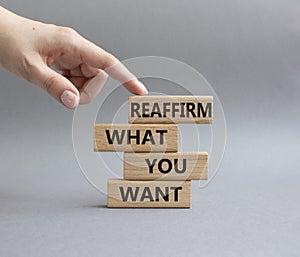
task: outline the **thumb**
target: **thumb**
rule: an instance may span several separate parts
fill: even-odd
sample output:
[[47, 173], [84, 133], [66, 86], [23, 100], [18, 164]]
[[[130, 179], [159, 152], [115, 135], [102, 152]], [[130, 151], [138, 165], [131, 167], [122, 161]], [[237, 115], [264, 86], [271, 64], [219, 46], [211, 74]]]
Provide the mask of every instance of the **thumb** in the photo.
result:
[[36, 66], [39, 67], [33, 70], [31, 80], [47, 92], [54, 98], [65, 106], [70, 109], [74, 109], [79, 103], [79, 94], [78, 90], [68, 79], [54, 71], [43, 63], [43, 64]]

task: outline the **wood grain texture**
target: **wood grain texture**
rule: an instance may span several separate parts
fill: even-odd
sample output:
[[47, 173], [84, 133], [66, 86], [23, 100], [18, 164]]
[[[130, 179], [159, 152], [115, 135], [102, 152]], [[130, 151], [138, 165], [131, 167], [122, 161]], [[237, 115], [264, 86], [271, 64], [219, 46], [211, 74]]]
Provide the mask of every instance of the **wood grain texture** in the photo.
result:
[[213, 120], [213, 96], [130, 96], [128, 102], [128, 115], [129, 123], [145, 123], [149, 124], [168, 123], [188, 123], [211, 124]]
[[191, 185], [190, 181], [130, 181], [118, 179], [112, 179], [108, 181], [107, 207], [116, 208], [190, 208], [191, 204]]
[[124, 179], [129, 180], [156, 180], [154, 179], [163, 180], [204, 180], [208, 179], [208, 152], [180, 152], [176, 153], [124, 153]]
[[174, 125], [161, 124], [157, 125], [151, 124], [94, 124], [94, 151], [113, 152], [117, 151], [132, 152], [176, 152], [178, 149], [178, 127]]

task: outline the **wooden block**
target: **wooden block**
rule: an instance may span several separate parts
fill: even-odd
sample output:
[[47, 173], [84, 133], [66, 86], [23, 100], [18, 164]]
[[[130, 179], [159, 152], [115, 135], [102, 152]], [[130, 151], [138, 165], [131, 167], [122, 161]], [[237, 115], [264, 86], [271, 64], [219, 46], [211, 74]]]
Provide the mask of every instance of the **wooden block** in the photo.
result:
[[188, 123], [211, 124], [213, 120], [213, 96], [130, 96], [129, 99], [129, 123], [151, 123], [155, 124], [160, 123]]
[[129, 180], [156, 180], [154, 179], [163, 180], [204, 180], [208, 179], [208, 153], [204, 152], [195, 153], [180, 152], [176, 153], [124, 153], [124, 179]]
[[108, 152], [114, 151], [137, 152], [176, 152], [178, 149], [178, 126], [171, 124], [173, 125], [162, 124], [158, 125], [150, 124], [152, 125], [140, 124], [94, 124], [94, 151], [99, 151]]
[[130, 181], [118, 179], [110, 179], [108, 183], [107, 206], [117, 208], [189, 208], [191, 204], [191, 181]]

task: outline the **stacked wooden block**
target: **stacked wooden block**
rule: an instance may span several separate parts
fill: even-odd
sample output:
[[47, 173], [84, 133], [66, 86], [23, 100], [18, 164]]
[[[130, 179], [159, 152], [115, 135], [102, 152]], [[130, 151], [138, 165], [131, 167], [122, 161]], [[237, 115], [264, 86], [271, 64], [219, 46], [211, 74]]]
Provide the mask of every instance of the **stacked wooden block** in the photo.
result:
[[176, 124], [182, 123], [211, 124], [213, 119], [213, 98], [209, 96], [134, 96], [129, 98], [129, 124], [94, 124], [94, 151], [124, 151], [124, 179], [112, 179], [108, 181], [107, 207], [135, 207], [140, 208], [146, 207], [189, 208], [191, 204], [191, 180], [204, 180], [208, 178], [208, 154], [204, 152], [178, 152], [178, 128]]

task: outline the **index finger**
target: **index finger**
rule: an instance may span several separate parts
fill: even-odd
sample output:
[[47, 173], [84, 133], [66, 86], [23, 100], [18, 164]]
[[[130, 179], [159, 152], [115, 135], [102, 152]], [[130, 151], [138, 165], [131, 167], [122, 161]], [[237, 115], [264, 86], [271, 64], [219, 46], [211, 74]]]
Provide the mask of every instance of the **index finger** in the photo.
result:
[[116, 57], [89, 41], [84, 39], [84, 41], [80, 52], [83, 62], [93, 67], [104, 70], [113, 78], [117, 80], [123, 84], [125, 88], [127, 88], [131, 92], [135, 94], [140, 95], [147, 94], [148, 92], [145, 86], [119, 61]]

